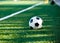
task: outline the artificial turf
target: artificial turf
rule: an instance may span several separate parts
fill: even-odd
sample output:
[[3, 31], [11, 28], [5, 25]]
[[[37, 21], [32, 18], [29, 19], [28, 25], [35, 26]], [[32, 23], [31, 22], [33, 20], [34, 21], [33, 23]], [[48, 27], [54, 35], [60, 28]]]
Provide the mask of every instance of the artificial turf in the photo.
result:
[[[8, 19], [1, 21], [0, 22], [0, 43], [58, 43], [60, 38], [59, 39], [60, 33], [59, 35], [60, 31], [60, 26], [59, 28], [60, 24], [60, 7], [56, 5], [52, 5], [49, 4], [45, 5], [38, 6], [32, 9], [22, 13], [14, 16]], [[28, 7], [32, 5], [0, 5], [0, 18], [11, 14], [18, 11]], [[30, 18], [34, 16], [40, 16], [43, 20], [43, 28], [36, 30], [30, 29], [28, 23]]]

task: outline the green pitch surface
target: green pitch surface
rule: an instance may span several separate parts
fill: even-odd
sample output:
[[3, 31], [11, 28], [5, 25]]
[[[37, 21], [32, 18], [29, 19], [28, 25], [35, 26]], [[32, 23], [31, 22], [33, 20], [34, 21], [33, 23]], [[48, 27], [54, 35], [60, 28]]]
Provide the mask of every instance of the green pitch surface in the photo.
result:
[[[59, 39], [60, 35], [59, 32], [60, 34], [60, 26], [59, 28], [60, 24], [60, 7], [56, 6], [58, 5], [53, 5], [48, 4], [44, 5], [38, 6], [32, 9], [22, 13], [14, 16], [8, 19], [1, 21], [0, 22], [0, 43], [55, 43], [59, 42], [59, 41], [60, 37]], [[12, 5], [13, 4], [9, 5], [11, 4], [8, 5], [4, 4], [6, 5], [2, 4], [4, 5], [0, 4], [0, 18], [11, 14], [18, 11], [28, 7], [32, 5], [32, 4], [23, 5], [25, 4], [22, 5], [18, 4], [14, 5], [16, 4]], [[44, 21], [43, 24], [43, 28], [36, 30], [30, 29], [28, 23], [30, 18], [34, 16], [40, 16], [43, 20]]]

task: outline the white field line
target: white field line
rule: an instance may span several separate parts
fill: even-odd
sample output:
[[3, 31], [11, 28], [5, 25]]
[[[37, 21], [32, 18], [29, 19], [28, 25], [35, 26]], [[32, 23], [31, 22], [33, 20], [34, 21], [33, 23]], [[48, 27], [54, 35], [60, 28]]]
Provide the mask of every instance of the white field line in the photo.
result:
[[11, 14], [1, 18], [0, 17], [0, 21], [4, 20], [16, 15], [26, 11], [31, 9], [35, 7], [43, 4], [47, 4], [48, 3], [42, 1], [29, 7], [25, 9], [19, 11]]

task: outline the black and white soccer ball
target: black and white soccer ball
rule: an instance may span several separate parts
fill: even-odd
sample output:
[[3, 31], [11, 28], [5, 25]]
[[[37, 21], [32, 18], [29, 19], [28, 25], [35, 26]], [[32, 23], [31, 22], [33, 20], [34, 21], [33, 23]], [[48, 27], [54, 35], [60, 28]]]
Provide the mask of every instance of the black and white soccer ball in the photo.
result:
[[29, 27], [32, 29], [37, 29], [42, 28], [42, 24], [43, 22], [42, 18], [38, 17], [39, 16], [36, 16], [32, 17], [29, 21]]
[[50, 0], [51, 2], [51, 4], [55, 4], [59, 6], [60, 6], [60, 0]]

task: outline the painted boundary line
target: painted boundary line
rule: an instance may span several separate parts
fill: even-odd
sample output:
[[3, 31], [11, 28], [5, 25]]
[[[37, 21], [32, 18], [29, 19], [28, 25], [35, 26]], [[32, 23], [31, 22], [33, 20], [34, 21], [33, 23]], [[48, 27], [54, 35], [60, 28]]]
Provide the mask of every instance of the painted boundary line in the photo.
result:
[[14, 16], [24, 12], [31, 9], [35, 7], [43, 4], [47, 4], [47, 2], [42, 2], [44, 1], [40, 2], [29, 7], [25, 9], [19, 11], [11, 14], [4, 17], [0, 18], [0, 21], [7, 19]]

